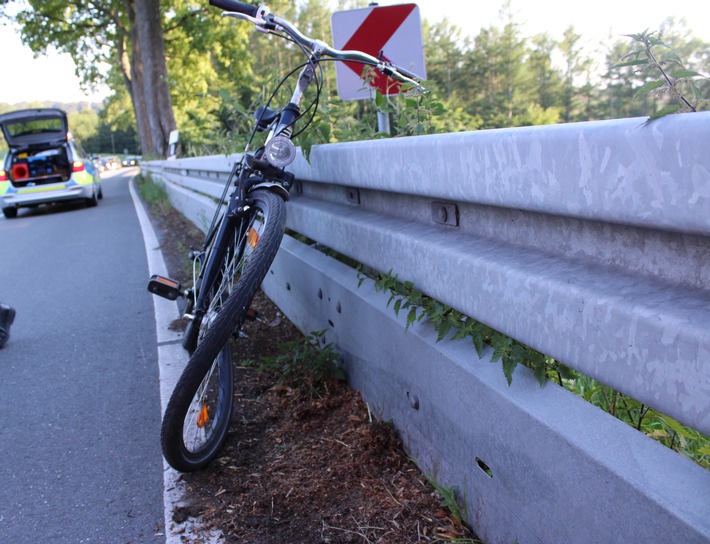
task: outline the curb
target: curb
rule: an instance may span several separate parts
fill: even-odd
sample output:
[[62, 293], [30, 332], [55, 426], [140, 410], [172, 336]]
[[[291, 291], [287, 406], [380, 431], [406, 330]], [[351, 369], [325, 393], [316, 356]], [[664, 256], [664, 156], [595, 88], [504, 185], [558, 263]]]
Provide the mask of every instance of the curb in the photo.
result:
[[[171, 393], [189, 358], [181, 346], [182, 334], [170, 330], [170, 324], [181, 317], [177, 302], [164, 299], [156, 296], [152, 296], [155, 314], [159, 372], [161, 408], [162, 415], [169, 400]], [[202, 528], [199, 521], [193, 518], [181, 523], [175, 522], [172, 515], [175, 508], [183, 505], [186, 494], [186, 485], [182, 482], [180, 473], [172, 469], [163, 459], [164, 503], [164, 516], [166, 544], [202, 543], [207, 544], [218, 544], [223, 542], [222, 535]], [[140, 225], [145, 245], [149, 274], [159, 274], [167, 276], [167, 270], [157, 237], [144, 206], [135, 188], [135, 175], [129, 179], [129, 190]]]

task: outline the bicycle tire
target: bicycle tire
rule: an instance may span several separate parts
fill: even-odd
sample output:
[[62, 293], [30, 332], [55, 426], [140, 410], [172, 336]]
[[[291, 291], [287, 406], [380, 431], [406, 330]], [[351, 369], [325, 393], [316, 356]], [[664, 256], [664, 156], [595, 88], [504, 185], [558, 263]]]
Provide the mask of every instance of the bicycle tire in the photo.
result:
[[[256, 236], [248, 240], [244, 239], [245, 247], [235, 255], [239, 262], [240, 273], [232, 286], [230, 274], [222, 274], [221, 286], [228, 285], [229, 293], [217, 291], [212, 299], [218, 301], [217, 308], [203, 319], [199, 341], [171, 396], [163, 418], [161, 433], [161, 445], [165, 459], [173, 468], [181, 472], [192, 472], [203, 468], [217, 456], [226, 438], [233, 410], [234, 382], [229, 341], [233, 332], [241, 326], [253, 298], [272, 263], [283, 237], [286, 213], [284, 200], [268, 190], [255, 190], [250, 195], [252, 213], [248, 221], [249, 229], [240, 229], [243, 236]], [[236, 270], [231, 261], [226, 266], [226, 270]], [[190, 442], [193, 435], [200, 439], [199, 444]], [[259, 231], [252, 231], [255, 225], [259, 227]], [[207, 391], [207, 401], [203, 395]], [[216, 376], [217, 386], [213, 383]]]

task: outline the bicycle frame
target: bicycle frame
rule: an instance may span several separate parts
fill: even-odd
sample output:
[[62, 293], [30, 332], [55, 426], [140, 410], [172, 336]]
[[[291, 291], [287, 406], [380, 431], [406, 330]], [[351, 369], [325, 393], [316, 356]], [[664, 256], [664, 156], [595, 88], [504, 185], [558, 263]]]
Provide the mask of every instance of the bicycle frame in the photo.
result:
[[[195, 283], [196, 296], [186, 311], [185, 317], [196, 325], [191, 334], [186, 334], [183, 344], [188, 351], [194, 349], [200, 323], [207, 310], [212, 288], [220, 280], [221, 267], [229, 247], [231, 233], [237, 230], [241, 240], [238, 258], [243, 254], [245, 247], [244, 219], [249, 216], [249, 192], [258, 189], [266, 189], [275, 192], [286, 201], [295, 176], [274, 166], [260, 157], [267, 144], [277, 136], [290, 139], [293, 133], [293, 126], [299, 116], [301, 103], [306, 91], [314, 79], [316, 67], [320, 59], [320, 52], [314, 51], [309, 60], [300, 73], [290, 101], [270, 122], [268, 135], [264, 144], [254, 155], [248, 153], [248, 145], [241, 160], [234, 167], [226, 184], [227, 188], [234, 185], [235, 189], [230, 196], [226, 209], [222, 209], [224, 202], [224, 195], [220, 202], [201, 253], [205, 253], [211, 243], [213, 248], [206, 260]], [[276, 113], [266, 108], [261, 108], [255, 113], [256, 123], [255, 131], [259, 130], [266, 115]]]
[[[263, 159], [262, 155], [271, 141], [277, 138], [285, 138], [291, 141], [294, 126], [300, 115], [300, 106], [307, 90], [314, 80], [322, 57], [326, 55], [338, 60], [366, 61], [387, 75], [395, 75], [394, 68], [383, 61], [357, 51], [339, 51], [318, 40], [313, 40], [305, 36], [288, 22], [272, 15], [265, 9], [260, 9], [255, 17], [243, 13], [225, 12], [225, 16], [246, 20], [255, 24], [260, 32], [271, 33], [282, 30], [305, 51], [310, 51], [307, 61], [300, 72], [289, 103], [281, 109], [275, 111], [265, 106], [255, 112], [256, 124], [253, 134], [257, 131], [269, 131], [264, 144], [254, 155], [249, 153], [248, 144], [241, 159], [232, 170], [226, 188], [234, 184], [235, 189], [231, 194], [225, 211], [220, 210], [224, 203], [224, 194], [201, 253], [206, 251], [214, 236], [213, 248], [195, 284], [197, 294], [193, 307], [188, 306], [184, 317], [195, 322], [195, 326], [186, 334], [183, 345], [189, 351], [194, 348], [197, 338], [197, 331], [209, 304], [211, 289], [220, 278], [220, 266], [224, 259], [229, 245], [228, 236], [236, 229], [241, 229], [239, 222], [249, 215], [249, 192], [260, 187], [275, 192], [287, 202], [289, 198], [289, 191], [294, 179], [293, 175]], [[416, 77], [397, 67], [399, 78], [419, 86], [411, 77]], [[239, 259], [245, 249], [241, 243]], [[220, 222], [218, 217], [220, 213], [224, 214]], [[218, 231], [212, 231], [217, 224]]]

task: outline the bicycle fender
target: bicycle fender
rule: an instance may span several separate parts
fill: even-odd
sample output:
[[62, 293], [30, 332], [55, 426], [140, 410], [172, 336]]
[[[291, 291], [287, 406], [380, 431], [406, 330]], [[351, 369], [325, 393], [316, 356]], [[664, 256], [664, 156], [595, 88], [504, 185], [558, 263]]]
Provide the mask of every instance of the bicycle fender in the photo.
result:
[[272, 181], [263, 180], [257, 183], [256, 183], [249, 188], [248, 194], [255, 190], [260, 189], [265, 189], [275, 193], [286, 201], [290, 200], [290, 194], [288, 190], [280, 184]]

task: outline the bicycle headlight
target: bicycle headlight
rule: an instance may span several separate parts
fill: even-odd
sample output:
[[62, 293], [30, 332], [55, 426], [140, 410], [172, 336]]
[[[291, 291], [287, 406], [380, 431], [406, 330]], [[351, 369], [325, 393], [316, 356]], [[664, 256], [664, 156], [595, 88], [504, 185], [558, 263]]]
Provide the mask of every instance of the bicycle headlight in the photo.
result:
[[284, 167], [292, 163], [296, 156], [296, 148], [292, 141], [288, 138], [283, 136], [277, 136], [268, 141], [265, 147], [264, 156], [269, 163], [276, 167]]

